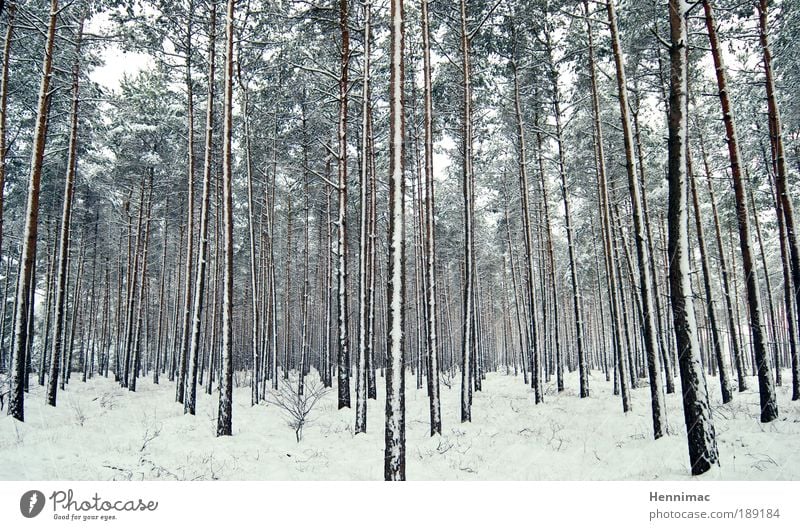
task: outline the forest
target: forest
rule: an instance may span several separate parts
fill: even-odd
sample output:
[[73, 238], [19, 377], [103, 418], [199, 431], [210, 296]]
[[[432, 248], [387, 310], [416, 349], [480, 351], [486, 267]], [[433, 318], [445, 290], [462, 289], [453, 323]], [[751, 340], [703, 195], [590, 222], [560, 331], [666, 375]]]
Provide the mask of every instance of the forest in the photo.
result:
[[0, 478], [123, 479], [420, 478], [629, 479], [645, 478], [800, 479], [794, 451], [800, 438], [800, 254], [793, 206], [800, 170], [800, 2], [781, 0], [0, 0], [0, 404], [8, 410], [0, 425]]

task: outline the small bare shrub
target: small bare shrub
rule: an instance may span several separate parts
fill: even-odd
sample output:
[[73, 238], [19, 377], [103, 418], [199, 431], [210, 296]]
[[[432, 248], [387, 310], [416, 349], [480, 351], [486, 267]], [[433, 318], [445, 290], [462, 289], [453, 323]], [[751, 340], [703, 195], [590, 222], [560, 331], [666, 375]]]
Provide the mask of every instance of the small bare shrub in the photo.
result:
[[267, 396], [267, 402], [278, 407], [286, 417], [287, 423], [295, 432], [297, 442], [301, 442], [303, 427], [310, 423], [309, 416], [315, 405], [330, 391], [318, 381], [306, 379], [303, 395], [299, 393], [299, 387], [297, 381], [293, 378], [289, 380], [281, 380], [278, 390], [274, 390]]

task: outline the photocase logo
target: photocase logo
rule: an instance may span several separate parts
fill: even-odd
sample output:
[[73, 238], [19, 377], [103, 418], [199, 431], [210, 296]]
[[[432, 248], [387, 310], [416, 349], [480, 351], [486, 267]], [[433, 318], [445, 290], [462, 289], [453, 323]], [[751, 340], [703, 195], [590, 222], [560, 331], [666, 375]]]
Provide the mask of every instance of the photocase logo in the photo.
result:
[[30, 490], [22, 495], [20, 502], [20, 510], [23, 516], [27, 518], [33, 518], [39, 515], [43, 509], [45, 504], [45, 497], [43, 493], [37, 490]]

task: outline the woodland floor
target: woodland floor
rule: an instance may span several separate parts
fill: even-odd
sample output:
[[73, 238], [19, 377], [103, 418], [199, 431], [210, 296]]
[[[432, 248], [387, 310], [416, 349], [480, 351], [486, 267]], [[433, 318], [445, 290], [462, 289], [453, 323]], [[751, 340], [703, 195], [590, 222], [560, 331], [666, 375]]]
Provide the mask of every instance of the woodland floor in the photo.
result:
[[[111, 379], [97, 377], [84, 384], [76, 377], [58, 397], [59, 406], [54, 409], [45, 404], [44, 391], [33, 382], [25, 403], [26, 423], [19, 423], [2, 413], [0, 420], [0, 480], [219, 480], [382, 480], [384, 391], [382, 378], [378, 382], [378, 401], [369, 400], [368, 433], [353, 436], [354, 409], [336, 410], [336, 391], [328, 393], [315, 408], [300, 444], [275, 404], [250, 405], [249, 387], [235, 389], [232, 437], [215, 438], [217, 397], [199, 393], [197, 416], [187, 416], [174, 400], [174, 383], [155, 384], [143, 377], [135, 394], [121, 388]], [[689, 478], [686, 439], [679, 394], [667, 395], [670, 435], [658, 441], [652, 441], [648, 388], [643, 386], [633, 391], [633, 411], [624, 416], [619, 397], [612, 395], [610, 383], [597, 371], [591, 380], [592, 398], [578, 399], [576, 374], [566, 374], [567, 389], [557, 396], [552, 381], [546, 388], [545, 403], [534, 406], [531, 392], [518, 377], [489, 373], [482, 392], [475, 393], [471, 425], [459, 422], [459, 385], [442, 386], [443, 436], [431, 438], [428, 431], [428, 404], [425, 389], [415, 390], [413, 376], [407, 375], [407, 476], [413, 480], [460, 479], [579, 480], [680, 480]], [[734, 480], [800, 480], [800, 402], [790, 402], [790, 386], [778, 387], [780, 418], [767, 425], [759, 423], [756, 379], [749, 377], [750, 391], [736, 394], [733, 403], [721, 406], [717, 381], [708, 379], [722, 465], [706, 474], [703, 479]]]

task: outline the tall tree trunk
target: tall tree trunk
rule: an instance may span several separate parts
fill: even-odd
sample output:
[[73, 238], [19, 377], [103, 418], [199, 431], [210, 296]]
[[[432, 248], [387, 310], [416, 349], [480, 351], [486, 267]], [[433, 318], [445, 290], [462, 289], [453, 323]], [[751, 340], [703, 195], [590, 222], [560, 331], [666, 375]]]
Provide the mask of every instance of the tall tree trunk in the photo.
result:
[[655, 314], [656, 332], [660, 354], [663, 364], [666, 386], [666, 393], [671, 394], [675, 392], [675, 387], [673, 374], [674, 370], [670, 349], [665, 340], [665, 325], [663, 321], [661, 306], [661, 298], [656, 263], [656, 256], [647, 201], [644, 155], [639, 124], [640, 93], [635, 78], [634, 85], [636, 91], [634, 92], [635, 108], [632, 112], [632, 118], [634, 130], [634, 134], [639, 166], [639, 175], [642, 192], [641, 196], [642, 208], [642, 215], [645, 226], [646, 243], [650, 257], [649, 262], [649, 272], [652, 278], [653, 310]]
[[306, 98], [304, 93], [303, 103], [301, 107], [302, 119], [303, 165], [303, 186], [304, 196], [303, 209], [305, 219], [304, 223], [303, 270], [303, 281], [300, 298], [301, 308], [301, 338], [300, 357], [298, 365], [298, 395], [302, 396], [304, 392], [304, 385], [309, 346], [308, 331], [310, 288], [309, 282], [310, 266], [310, 224], [309, 169], [308, 150], [309, 144], [305, 104]]
[[243, 104], [246, 166], [247, 176], [248, 237], [249, 245], [250, 271], [249, 271], [251, 303], [251, 337], [252, 359], [253, 364], [251, 384], [251, 406], [256, 404], [260, 401], [259, 388], [259, 382], [262, 375], [260, 369], [261, 362], [259, 336], [259, 321], [260, 317], [258, 299], [256, 259], [255, 222], [253, 194], [253, 175], [251, 137], [249, 111], [249, 95], [247, 87], [241, 84]]
[[779, 335], [777, 324], [777, 318], [775, 310], [775, 305], [769, 271], [759, 218], [752, 187], [747, 189], [749, 196], [749, 203], [752, 211], [761, 264], [764, 273], [765, 287], [767, 294], [767, 304], [769, 311], [769, 337], [768, 342], [771, 346], [773, 354], [775, 381], [776, 386], [782, 386], [780, 354], [780, 349], [778, 345]]
[[688, 160], [688, 174], [694, 210], [696, 234], [698, 241], [706, 302], [708, 319], [714, 352], [719, 375], [722, 399], [723, 403], [727, 403], [733, 400], [729, 371], [724, 359], [719, 332], [719, 325], [717, 321], [711, 284], [711, 279], [709, 261], [706, 250], [705, 237], [700, 212], [700, 205], [696, 185], [696, 179], [691, 166], [691, 157], [687, 152]]
[[389, 326], [387, 348], [385, 454], [384, 478], [388, 481], [405, 480], [405, 363], [404, 326], [405, 322], [404, 303], [405, 280], [404, 275], [405, 254], [404, 241], [404, 135], [405, 131], [403, 97], [404, 37], [403, 0], [391, 0], [390, 119], [389, 144], [389, 205], [388, 320]]
[[474, 266], [472, 166], [472, 146], [470, 48], [470, 39], [467, 27], [466, 0], [460, 0], [460, 16], [461, 32], [463, 108], [462, 141], [463, 160], [462, 165], [462, 186], [464, 206], [464, 227], [465, 255], [462, 327], [463, 332], [461, 370], [461, 422], [471, 421], [471, 387], [472, 383], [471, 360], [473, 355], [474, 333]]
[[620, 305], [617, 298], [619, 293], [617, 285], [617, 277], [615, 264], [617, 259], [613, 242], [614, 237], [611, 225], [611, 219], [608, 188], [606, 173], [602, 125], [600, 117], [600, 105], [597, 85], [594, 52], [593, 34], [589, 20], [588, 2], [584, 2], [584, 10], [587, 16], [587, 30], [589, 37], [589, 62], [594, 128], [596, 137], [598, 189], [603, 233], [606, 269], [609, 287], [611, 316], [613, 336], [612, 340], [614, 348], [615, 373], [624, 375], [618, 379], [624, 412], [628, 412], [631, 408], [627, 382], [624, 377], [625, 371], [625, 358], [622, 354], [619, 314]]
[[58, 13], [58, 0], [50, 0], [50, 12], [38, 102], [36, 123], [32, 143], [32, 150], [25, 215], [25, 219], [20, 256], [20, 269], [17, 281], [17, 306], [15, 312], [13, 355], [13, 371], [8, 414], [20, 421], [24, 421], [24, 384], [26, 365], [26, 353], [28, 349], [28, 321], [30, 294], [30, 282], [35, 264], [38, 224], [40, 185], [47, 129], [48, 105], [53, 59], [53, 49], [56, 33], [56, 21]]
[[560, 104], [558, 72], [552, 58], [552, 47], [550, 31], [545, 32], [545, 45], [547, 52], [550, 80], [552, 84], [552, 103], [556, 129], [555, 134], [558, 156], [557, 160], [561, 185], [561, 192], [564, 209], [564, 219], [568, 250], [572, 291], [573, 309], [579, 376], [580, 398], [589, 397], [589, 369], [586, 357], [584, 339], [583, 304], [581, 300], [581, 291], [578, 283], [577, 260], [574, 244], [574, 233], [572, 224], [570, 203], [567, 191], [566, 172], [564, 152], [562, 118]]
[[198, 377], [198, 367], [200, 352], [200, 342], [207, 271], [208, 243], [209, 209], [213, 160], [214, 107], [215, 87], [216, 2], [211, 2], [210, 9], [208, 63], [208, 82], [203, 186], [201, 202], [200, 223], [198, 240], [199, 244], [191, 316], [191, 330], [184, 405], [184, 413], [195, 415]]
[[224, 88], [223, 147], [223, 173], [222, 177], [223, 193], [224, 265], [222, 343], [222, 364], [220, 376], [220, 392], [217, 436], [232, 435], [233, 364], [233, 235], [232, 170], [232, 99], [234, 10], [235, 0], [228, 0], [226, 26], [226, 54]]
[[187, 92], [187, 124], [188, 146], [187, 170], [188, 178], [186, 238], [186, 261], [184, 267], [184, 277], [181, 328], [177, 369], [178, 375], [176, 387], [176, 401], [184, 403], [191, 328], [192, 278], [194, 251], [194, 159], [194, 105], [192, 71], [192, 51], [194, 0], [189, 0], [187, 15], [187, 43], [185, 80]]
[[[555, 367], [557, 392], [564, 391], [563, 363], [561, 337], [561, 332], [559, 323], [560, 315], [560, 302], [557, 295], [556, 271], [549, 201], [544, 164], [543, 138], [539, 125], [539, 118], [538, 111], [534, 111], [534, 126], [536, 130], [536, 154], [539, 178], [539, 188], [546, 241], [547, 271], [552, 297], [552, 307], [549, 311], [551, 318], [546, 319], [551, 322], [552, 330], [553, 348], [555, 352]], [[547, 308], [546, 297], [546, 292], [544, 289], [542, 293], [543, 301], [543, 308]]]
[[[770, 370], [766, 346], [765, 330], [762, 322], [761, 305], [757, 281], [758, 277], [752, 254], [749, 222], [744, 180], [742, 173], [741, 157], [732, 106], [729, 98], [727, 76], [718, 39], [710, 0], [703, 0], [707, 28], [715, 67], [724, 124], [725, 126], [736, 205], [737, 220], [749, 311], [753, 348], [757, 365], [762, 422], [770, 422], [777, 418], [778, 411], [773, 378]], [[766, 5], [766, 0], [761, 1]]]
[[145, 305], [146, 305], [145, 294], [148, 252], [149, 247], [153, 185], [153, 168], [149, 168], [147, 209], [145, 211], [146, 220], [144, 228], [143, 239], [144, 237], [138, 287], [138, 293], [136, 302], [137, 306], [137, 321], [135, 326], [132, 359], [131, 377], [129, 383], [128, 388], [131, 392], [136, 390], [136, 381], [140, 373], [142, 332], [144, 316], [146, 312]]
[[364, 57], [362, 91], [362, 122], [360, 188], [360, 219], [359, 274], [358, 352], [356, 380], [356, 410], [355, 433], [366, 432], [367, 424], [367, 384], [368, 376], [367, 372], [368, 342], [367, 302], [368, 294], [368, 228], [369, 190], [369, 152], [368, 147], [369, 135], [370, 79], [370, 46], [371, 0], [366, 0], [364, 7]]
[[[759, 0], [757, 5], [759, 16], [759, 34], [762, 50], [766, 81], [766, 90], [771, 143], [772, 143], [776, 169], [775, 184], [777, 195], [782, 207], [789, 250], [792, 278], [794, 289], [798, 322], [800, 328], [800, 248], [797, 241], [797, 229], [794, 220], [794, 210], [793, 203], [789, 194], [787, 179], [788, 173], [783, 139], [781, 118], [775, 91], [775, 85], [772, 67], [772, 55], [769, 42], [768, 27], [768, 0]], [[800, 364], [796, 350], [792, 358], [792, 400], [800, 400]]]
[[643, 217], [641, 196], [645, 193], [640, 187], [635, 164], [634, 141], [630, 118], [626, 76], [613, 0], [607, 0], [606, 4], [611, 34], [613, 54], [615, 60], [617, 85], [624, 141], [628, 182], [634, 225], [634, 237], [637, 255], [641, 300], [641, 315], [643, 326], [643, 335], [649, 376], [654, 437], [658, 439], [666, 433], [666, 423], [663, 384], [661, 378], [661, 366], [656, 335], [657, 331], [653, 304], [652, 279], [649, 270], [650, 259]]
[[[11, 54], [11, 46], [15, 27], [14, 25], [16, 9], [16, 2], [11, 2], [8, 7], [6, 33], [4, 39], [2, 65], [0, 72], [0, 257], [2, 257], [3, 229], [4, 190], [6, 170], [6, 158], [7, 144], [6, 140], [7, 118], [7, 106], [9, 91], [8, 85], [9, 79], [9, 66]], [[0, 336], [0, 344], [2, 341], [2, 336]]]
[[163, 226], [162, 259], [159, 286], [159, 303], [157, 333], [157, 348], [153, 373], [153, 384], [159, 384], [159, 376], [163, 366], [162, 358], [164, 353], [165, 335], [164, 329], [166, 319], [168, 325], [169, 319], [167, 315], [167, 304], [165, 300], [165, 293], [167, 273], [167, 258], [168, 242], [167, 219], [167, 212], [170, 212], [168, 198], [165, 205], [164, 222]]
[[734, 363], [737, 374], [738, 390], [743, 393], [747, 388], [743, 359], [734, 309], [735, 291], [731, 287], [731, 280], [729, 276], [726, 254], [724, 249], [719, 218], [709, 165], [704, 146], [703, 138], [701, 134], [698, 138], [703, 162], [709, 199], [712, 209], [712, 218], [714, 222], [715, 238], [717, 245], [718, 259], [726, 306], [726, 312]]
[[437, 291], [436, 272], [436, 245], [433, 161], [433, 123], [432, 70], [430, 48], [430, 38], [428, 0], [421, 0], [421, 14], [423, 49], [424, 111], [425, 197], [424, 211], [425, 215], [426, 259], [426, 282], [428, 330], [427, 339], [428, 365], [428, 388], [431, 435], [441, 434], [441, 417], [439, 367], [439, 350], [437, 306], [436, 295]]
[[350, 58], [348, 16], [348, 0], [339, 0], [339, 18], [341, 34], [341, 69], [339, 81], [338, 151], [338, 170], [337, 259], [338, 263], [337, 272], [338, 343], [337, 360], [338, 408], [350, 407], [350, 361], [348, 339], [348, 322], [347, 249], [346, 213], [347, 205], [347, 133], [348, 83], [349, 60]]
[[529, 185], [527, 169], [527, 161], [525, 137], [525, 129], [522, 114], [519, 80], [519, 75], [515, 49], [514, 57], [512, 61], [515, 115], [517, 139], [517, 161], [519, 177], [519, 186], [522, 214], [522, 223], [525, 254], [525, 294], [531, 317], [528, 322], [529, 332], [528, 352], [530, 356], [532, 370], [531, 383], [533, 387], [535, 403], [540, 403], [543, 398], [542, 384], [540, 380], [541, 366], [541, 358], [538, 346], [537, 327], [536, 318], [538, 311], [534, 294], [535, 286], [534, 245], [531, 226], [531, 217], [529, 203]]
[[69, 256], [69, 237], [72, 213], [72, 203], [77, 157], [80, 62], [81, 41], [83, 22], [81, 21], [75, 47], [75, 60], [72, 71], [72, 99], [70, 133], [68, 152], [67, 171], [64, 185], [62, 214], [58, 248], [58, 261], [56, 277], [53, 340], [49, 379], [46, 398], [48, 404], [55, 407], [57, 402], [58, 378], [61, 368], [60, 363], [63, 345], [62, 338], [65, 319], [66, 281]]
[[684, 416], [688, 439], [691, 474], [696, 475], [704, 473], [718, 462], [718, 453], [704, 373], [700, 360], [699, 344], [691, 290], [688, 249], [687, 166], [688, 104], [688, 78], [687, 51], [688, 41], [686, 17], [688, 8], [686, 0], [670, 0], [669, 5], [671, 69], [670, 73], [668, 167], [669, 198], [668, 203], [669, 237], [668, 241], [670, 292], [682, 389]]

